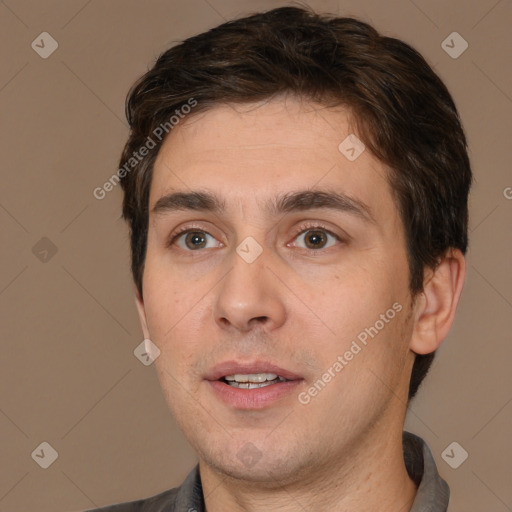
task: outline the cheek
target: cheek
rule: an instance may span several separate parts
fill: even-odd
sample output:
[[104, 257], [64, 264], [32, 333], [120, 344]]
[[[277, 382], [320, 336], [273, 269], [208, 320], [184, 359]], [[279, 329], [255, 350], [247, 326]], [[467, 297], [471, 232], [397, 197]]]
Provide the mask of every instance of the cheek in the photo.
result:
[[172, 268], [165, 259], [147, 255], [144, 276], [144, 302], [150, 331], [155, 338], [164, 341], [175, 331], [180, 328], [183, 321], [190, 321], [187, 316], [194, 313], [194, 309], [200, 303], [202, 287], [201, 281], [193, 276], [184, 276], [180, 269]]
[[205, 349], [206, 343], [209, 339], [204, 333], [211, 332], [211, 325], [205, 325], [205, 322], [211, 322], [211, 309], [209, 309], [207, 292], [204, 281], [190, 278], [184, 279], [182, 275], [163, 266], [148, 265], [144, 278], [144, 301], [147, 321], [151, 339], [159, 348], [161, 352], [160, 357], [154, 363], [162, 372], [164, 368], [173, 374], [180, 375], [188, 370], [193, 364], [195, 355]]
[[[406, 302], [408, 296], [407, 273], [397, 265], [389, 260], [383, 261], [373, 260], [367, 263], [362, 260], [349, 270], [337, 272], [333, 277], [328, 288], [324, 288], [322, 293], [316, 292], [316, 299], [311, 296], [307, 299], [315, 306], [315, 310], [329, 328], [330, 334], [322, 341], [323, 350], [316, 352], [322, 363], [328, 369], [340, 355], [348, 354], [346, 359], [350, 359], [348, 366], [356, 368], [371, 366], [382, 370], [402, 354], [404, 333], [402, 327], [405, 318]], [[351, 375], [358, 380], [361, 376]]]
[[321, 304], [318, 310], [327, 312], [333, 321], [352, 331], [356, 328], [361, 327], [361, 322], [366, 323], [377, 320], [379, 314], [391, 307], [398, 294], [397, 282], [391, 277], [391, 273], [385, 265], [374, 260], [365, 262], [362, 258], [360, 262], [338, 272], [323, 293], [318, 294]]

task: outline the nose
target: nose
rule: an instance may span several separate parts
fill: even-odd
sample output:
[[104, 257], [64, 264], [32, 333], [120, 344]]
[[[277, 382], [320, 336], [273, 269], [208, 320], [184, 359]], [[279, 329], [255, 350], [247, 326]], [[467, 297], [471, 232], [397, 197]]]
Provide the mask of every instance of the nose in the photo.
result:
[[258, 326], [270, 331], [281, 326], [285, 322], [286, 312], [285, 304], [283, 300], [283, 288], [273, 272], [269, 267], [271, 256], [266, 248], [255, 261], [249, 262], [234, 251], [231, 260], [231, 269], [217, 288], [217, 294], [213, 310], [216, 324], [223, 329], [231, 329], [246, 332]]

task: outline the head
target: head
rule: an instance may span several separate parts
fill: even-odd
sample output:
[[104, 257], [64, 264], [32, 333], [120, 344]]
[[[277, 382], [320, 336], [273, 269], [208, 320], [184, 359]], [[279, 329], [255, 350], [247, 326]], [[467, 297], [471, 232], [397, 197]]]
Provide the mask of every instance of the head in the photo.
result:
[[[306, 10], [287, 7], [229, 22], [166, 50], [130, 91], [126, 105], [131, 132], [122, 156], [123, 215], [130, 225], [133, 274], [144, 333], [162, 350], [155, 364], [171, 409], [195, 447], [206, 460], [228, 458], [224, 435], [240, 449], [249, 441], [276, 454], [275, 464], [307, 468], [304, 442], [322, 449], [311, 414], [333, 434], [343, 424], [346, 443], [399, 409], [404, 417], [406, 404], [415, 394], [450, 327], [463, 283], [471, 173], [464, 134], [454, 102], [444, 84], [419, 54], [404, 42], [380, 35], [373, 27], [355, 19], [320, 16]], [[299, 378], [296, 390], [309, 403], [287, 402], [269, 418], [263, 410], [238, 412], [217, 401], [208, 383], [217, 362], [266, 358], [286, 365]], [[287, 445], [272, 438], [280, 418], [288, 432], [296, 432]], [[353, 353], [342, 369], [333, 367], [338, 355]], [[211, 433], [209, 449], [198, 440], [200, 430]], [[307, 392], [319, 378], [327, 385], [316, 392]], [[360, 155], [347, 159], [345, 140]], [[236, 460], [223, 461], [235, 472]], [[304, 454], [294, 465], [292, 453]], [[244, 250], [255, 258], [242, 258]]]

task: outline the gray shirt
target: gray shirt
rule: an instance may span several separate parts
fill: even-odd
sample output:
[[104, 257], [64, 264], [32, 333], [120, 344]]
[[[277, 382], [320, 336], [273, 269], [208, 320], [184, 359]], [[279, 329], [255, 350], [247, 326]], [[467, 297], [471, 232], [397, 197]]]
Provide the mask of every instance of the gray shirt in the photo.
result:
[[[418, 487], [416, 496], [410, 512], [447, 512], [450, 491], [447, 484], [440, 476], [430, 450], [426, 444], [419, 436], [403, 431], [403, 450], [405, 463], [408, 473]], [[145, 499], [113, 505], [87, 511], [88, 512], [205, 512], [203, 493], [198, 465], [196, 465], [182, 484], [178, 487]]]

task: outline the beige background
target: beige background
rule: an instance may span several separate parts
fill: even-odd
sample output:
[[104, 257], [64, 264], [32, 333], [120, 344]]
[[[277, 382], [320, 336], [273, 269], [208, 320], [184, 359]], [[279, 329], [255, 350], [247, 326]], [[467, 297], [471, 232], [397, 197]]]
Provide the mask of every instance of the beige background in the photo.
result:
[[[148, 496], [180, 484], [196, 460], [168, 412], [153, 368], [143, 366], [132, 352], [142, 339], [134, 305], [126, 227], [120, 218], [120, 186], [99, 201], [91, 193], [116, 171], [118, 158], [128, 132], [123, 112], [126, 90], [168, 45], [241, 14], [287, 4], [281, 1], [191, 0], [162, 1], [81, 0], [65, 1], [7, 0], [0, 2], [1, 74], [0, 82], [1, 150], [0, 229], [1, 233], [0, 302], [1, 325], [0, 402], [0, 512], [73, 511]], [[471, 242], [468, 277], [455, 326], [440, 352], [430, 378], [410, 410], [406, 428], [424, 437], [431, 447], [440, 471], [452, 488], [450, 512], [512, 511], [512, 450], [510, 438], [512, 414], [512, 274], [510, 270], [512, 201], [510, 154], [512, 127], [512, 94], [511, 47], [512, 2], [508, 0], [397, 0], [309, 1], [317, 9], [362, 17], [386, 34], [404, 39], [421, 51], [446, 82], [455, 99], [467, 131], [476, 181], [471, 200]], [[42, 31], [50, 33], [60, 46], [51, 56], [43, 60], [30, 46]], [[440, 454], [455, 440], [470, 454], [458, 470], [449, 467]], [[458, 59], [450, 58], [440, 43], [455, 30], [470, 44]], [[47, 469], [42, 469], [30, 455], [45, 440], [58, 452], [58, 459]], [[57, 252], [53, 255], [46, 240], [39, 242], [43, 236], [52, 241]]]

